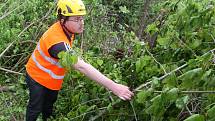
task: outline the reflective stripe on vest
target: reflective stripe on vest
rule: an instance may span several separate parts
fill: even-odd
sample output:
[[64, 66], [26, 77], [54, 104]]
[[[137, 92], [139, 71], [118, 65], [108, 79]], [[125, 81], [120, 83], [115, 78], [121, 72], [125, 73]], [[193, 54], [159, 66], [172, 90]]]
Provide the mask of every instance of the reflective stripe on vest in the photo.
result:
[[37, 48], [41, 56], [47, 61], [54, 65], [59, 66], [57, 67], [61, 68], [63, 67], [58, 63], [60, 62], [58, 62], [53, 59], [49, 57], [44, 54], [40, 47], [40, 43], [39, 42]]
[[63, 76], [59, 76], [55, 74], [50, 70], [46, 68], [39, 64], [40, 63], [36, 60], [35, 53], [34, 51], [32, 55], [33, 60], [36, 64], [37, 67], [47, 73], [54, 79], [62, 79], [65, 77]]

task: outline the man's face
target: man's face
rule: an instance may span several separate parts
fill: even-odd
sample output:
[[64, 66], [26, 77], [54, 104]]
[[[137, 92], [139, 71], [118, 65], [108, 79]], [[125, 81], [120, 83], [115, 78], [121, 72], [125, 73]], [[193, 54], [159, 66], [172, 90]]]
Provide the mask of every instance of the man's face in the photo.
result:
[[82, 33], [84, 29], [84, 20], [83, 16], [72, 16], [68, 18], [68, 19], [65, 23], [65, 25], [70, 32], [75, 33]]

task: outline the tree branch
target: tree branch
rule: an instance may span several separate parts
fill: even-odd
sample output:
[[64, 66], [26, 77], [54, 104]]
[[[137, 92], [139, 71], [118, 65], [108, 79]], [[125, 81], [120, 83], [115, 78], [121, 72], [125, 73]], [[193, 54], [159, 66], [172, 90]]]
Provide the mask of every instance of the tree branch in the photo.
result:
[[16, 74], [23, 75], [25, 74], [21, 73], [10, 70], [0, 67], [0, 71], [1, 70], [11, 73]]

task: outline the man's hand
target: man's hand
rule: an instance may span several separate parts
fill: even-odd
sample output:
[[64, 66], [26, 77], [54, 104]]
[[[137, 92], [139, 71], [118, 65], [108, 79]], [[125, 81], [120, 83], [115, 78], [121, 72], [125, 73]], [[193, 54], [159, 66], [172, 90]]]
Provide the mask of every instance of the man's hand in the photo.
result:
[[108, 78], [96, 69], [91, 65], [85, 62], [81, 59], [79, 58], [76, 64], [73, 65], [74, 69], [78, 70], [82, 73], [84, 74], [89, 78], [104, 86], [105, 87], [110, 90], [117, 96], [123, 100], [130, 100], [131, 98], [134, 94], [130, 91], [128, 87], [120, 84], [118, 84]]
[[131, 100], [131, 99], [134, 94], [134, 93], [130, 91], [128, 87], [120, 84], [115, 83], [111, 89], [112, 92], [117, 96], [123, 100]]

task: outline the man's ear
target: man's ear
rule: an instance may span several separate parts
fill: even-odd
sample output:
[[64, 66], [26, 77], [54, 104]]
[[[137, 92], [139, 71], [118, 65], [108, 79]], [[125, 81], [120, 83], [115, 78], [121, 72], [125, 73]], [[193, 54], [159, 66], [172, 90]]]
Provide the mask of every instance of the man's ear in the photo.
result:
[[64, 22], [64, 19], [60, 19], [61, 24], [65, 23]]

